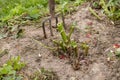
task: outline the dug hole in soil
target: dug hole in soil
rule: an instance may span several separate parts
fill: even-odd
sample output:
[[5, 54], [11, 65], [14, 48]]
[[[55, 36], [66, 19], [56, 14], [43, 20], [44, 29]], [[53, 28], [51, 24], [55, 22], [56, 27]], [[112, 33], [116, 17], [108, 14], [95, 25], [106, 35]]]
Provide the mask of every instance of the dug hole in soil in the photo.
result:
[[[71, 23], [75, 22], [78, 24], [75, 26], [75, 30], [72, 36], [77, 42], [87, 42], [90, 48], [89, 50], [89, 54], [85, 59], [85, 60], [80, 61], [81, 65], [80, 64], [80, 69], [76, 71], [74, 70], [73, 69], [68, 59], [60, 59], [59, 57], [53, 56], [52, 51], [40, 45], [34, 41], [33, 40], [32, 38], [36, 39], [42, 43], [44, 44], [52, 47], [53, 45], [52, 40], [55, 39], [60, 39], [59, 34], [56, 30], [56, 29], [52, 32], [54, 32], [54, 36], [50, 36], [49, 29], [48, 27], [47, 30], [46, 29], [48, 36], [47, 34], [48, 38], [47, 39], [43, 39], [43, 35], [42, 28], [40, 28], [33, 26], [20, 26], [25, 29], [25, 33], [23, 38], [15, 39], [8, 38], [0, 40], [0, 49], [5, 50], [3, 49], [8, 49], [9, 53], [10, 54], [4, 55], [4, 56], [0, 58], [0, 65], [4, 64], [10, 57], [11, 56], [15, 56], [20, 55], [22, 60], [23, 61], [27, 64], [27, 68], [26, 68], [22, 71], [25, 76], [28, 77], [27, 79], [23, 79], [25, 80], [29, 80], [29, 75], [30, 76], [38, 69], [36, 68], [41, 68], [43, 67], [48, 70], [52, 70], [52, 71], [56, 72], [56, 73], [60, 79], [61, 80], [120, 80], [119, 76], [119, 67], [113, 69], [113, 65], [116, 64], [118, 65], [116, 66], [120, 66], [117, 61], [112, 62], [108, 62], [107, 58], [108, 58], [107, 52], [110, 50], [114, 43], [116, 43], [120, 42], [120, 38], [115, 36], [119, 36], [119, 34], [113, 35], [116, 32], [114, 31], [119, 31], [120, 29], [118, 30], [109, 20], [104, 17], [106, 15], [101, 15], [102, 13], [103, 12], [99, 11], [100, 16], [104, 19], [100, 21], [100, 20], [97, 19], [92, 15], [91, 14], [88, 8], [89, 8], [89, 3], [86, 3], [79, 7], [78, 7], [77, 11], [72, 13], [65, 16], [65, 21], [67, 29], [70, 27]], [[40, 24], [36, 24], [37, 27]], [[114, 70], [114, 73], [110, 73], [113, 72]]]

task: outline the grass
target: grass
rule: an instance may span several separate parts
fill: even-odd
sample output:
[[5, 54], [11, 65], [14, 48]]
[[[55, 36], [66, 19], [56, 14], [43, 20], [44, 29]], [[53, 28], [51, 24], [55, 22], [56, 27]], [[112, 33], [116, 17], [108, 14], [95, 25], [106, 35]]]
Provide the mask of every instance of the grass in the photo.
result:
[[102, 7], [104, 12], [108, 17], [109, 18], [114, 21], [116, 20], [120, 20], [120, 7], [119, 3], [120, 5], [120, 0], [110, 0], [108, 1], [104, 0], [100, 0], [100, 4]]

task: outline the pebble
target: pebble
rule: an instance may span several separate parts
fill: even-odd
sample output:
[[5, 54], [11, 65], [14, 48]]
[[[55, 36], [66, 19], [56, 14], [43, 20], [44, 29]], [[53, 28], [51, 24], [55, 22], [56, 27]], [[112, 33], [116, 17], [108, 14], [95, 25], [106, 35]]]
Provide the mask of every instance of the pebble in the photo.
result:
[[120, 73], [116, 73], [116, 77], [120, 77]]
[[117, 80], [117, 78], [115, 77], [113, 77], [112, 80]]
[[75, 77], [71, 77], [69, 80], [77, 80]]

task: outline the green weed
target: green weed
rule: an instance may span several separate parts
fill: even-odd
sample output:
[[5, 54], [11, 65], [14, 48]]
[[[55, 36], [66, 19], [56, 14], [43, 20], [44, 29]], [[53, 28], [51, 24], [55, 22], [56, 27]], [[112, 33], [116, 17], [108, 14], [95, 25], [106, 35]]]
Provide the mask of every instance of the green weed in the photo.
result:
[[20, 57], [18, 56], [19, 57], [10, 58], [12, 59], [8, 60], [6, 64], [5, 64], [1, 67], [0, 68], [0, 80], [22, 80], [22, 76], [18, 75], [17, 72], [18, 71], [22, 69], [25, 65], [24, 63], [20, 61]]
[[33, 75], [32, 77], [31, 75], [31, 79], [34, 80], [59, 80], [59, 79], [56, 73], [52, 71], [48, 70], [44, 69], [46, 68], [40, 68], [42, 69], [38, 69], [38, 71], [36, 71]]
[[85, 57], [86, 56], [88, 55], [89, 47], [87, 43], [83, 43], [82, 42], [81, 47], [84, 52], [83, 51]]
[[0, 8], [1, 6], [0, 11], [0, 20], [3, 22], [7, 21], [15, 16], [18, 16], [22, 14], [23, 13], [27, 13], [29, 17], [37, 19], [35, 18], [38, 18], [40, 15], [39, 16], [40, 12], [43, 12], [40, 10], [43, 10], [43, 8], [46, 8], [47, 4], [47, 0], [39, 0], [41, 1], [37, 0], [10, 0], [12, 1], [7, 0], [3, 1], [5, 0], [1, 0], [0, 3]]
[[76, 6], [78, 6], [87, 1], [85, 0], [76, 0], [75, 3]]
[[89, 9], [92, 14], [97, 18], [100, 20], [102, 20], [92, 8], [90, 7]]
[[[3, 38], [8, 37], [8, 35], [12, 35], [12, 34], [16, 37], [14, 38], [18, 37], [18, 35], [20, 30], [16, 31], [11, 31], [11, 29], [7, 28], [13, 26], [12, 28], [15, 29], [14, 25], [19, 25], [29, 20], [36, 20], [43, 17], [48, 15], [49, 11], [48, 8], [49, 10], [48, 5], [48, 0], [0, 0], [0, 39]], [[74, 6], [73, 8], [74, 4], [79, 4], [79, 1], [79, 0], [55, 0], [56, 2], [56, 12], [62, 12], [64, 14], [68, 12], [70, 13], [70, 12], [75, 10]], [[7, 30], [7, 32], [3, 30], [6, 28]], [[18, 32], [18, 33], [14, 34], [12, 33], [14, 32]], [[84, 1], [85, 0], [81, 0], [80, 1]]]
[[[0, 20], [1, 22], [5, 22], [15, 17], [15, 16], [19, 16], [25, 13], [28, 15], [24, 16], [28, 19], [38, 19], [40, 17], [45, 16], [43, 15], [48, 14], [49, 10], [48, 12], [48, 0], [0, 0]], [[65, 12], [69, 10], [69, 6], [68, 4], [72, 1], [68, 0], [55, 0], [58, 5], [55, 6], [59, 6], [60, 9], [58, 10]], [[70, 6], [72, 5], [71, 3]]]
[[120, 7], [119, 3], [120, 5], [120, 0], [110, 0], [108, 1], [104, 0], [100, 0], [100, 4], [102, 7], [105, 13], [110, 19], [115, 20], [116, 20], [120, 19]]
[[0, 57], [5, 56], [3, 55], [8, 54], [8, 50], [6, 49], [2, 50], [0, 50]]

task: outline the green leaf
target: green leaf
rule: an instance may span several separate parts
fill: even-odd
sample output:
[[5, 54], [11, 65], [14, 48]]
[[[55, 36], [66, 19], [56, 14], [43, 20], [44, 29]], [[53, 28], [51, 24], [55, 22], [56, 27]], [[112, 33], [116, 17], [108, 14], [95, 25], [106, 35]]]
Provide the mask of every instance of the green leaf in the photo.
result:
[[71, 41], [71, 45], [74, 49], [75, 48], [77, 47], [77, 43], [75, 41]]
[[62, 23], [60, 24], [58, 24], [58, 31], [60, 32], [62, 39], [64, 43], [68, 42], [67, 36]]
[[70, 32], [68, 36], [68, 40], [70, 41], [71, 36], [74, 30], [74, 26], [71, 26], [70, 28]]
[[0, 74], [5, 75], [3, 74], [7, 74], [12, 70], [13, 70], [12, 66], [10, 65], [5, 64], [4, 63], [3, 68], [0, 69]]
[[120, 57], [120, 48], [118, 48], [115, 53], [116, 56]]
[[10, 70], [8, 74], [14, 74], [15, 76], [16, 72], [15, 70], [14, 70]]
[[13, 69], [15, 70], [19, 70], [25, 66], [25, 64], [24, 63], [20, 61], [20, 56], [16, 56], [18, 57], [14, 57], [12, 58], [8, 61], [7, 62], [8, 65], [12, 65]]
[[17, 76], [15, 80], [23, 80], [23, 77], [21, 76]]

